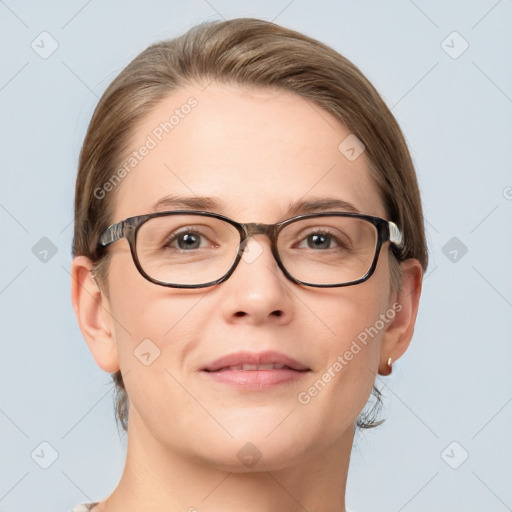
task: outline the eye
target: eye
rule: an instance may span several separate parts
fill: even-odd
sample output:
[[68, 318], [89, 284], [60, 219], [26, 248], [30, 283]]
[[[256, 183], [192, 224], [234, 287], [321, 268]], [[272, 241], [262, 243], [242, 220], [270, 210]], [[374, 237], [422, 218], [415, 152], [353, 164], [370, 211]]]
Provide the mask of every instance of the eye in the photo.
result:
[[318, 250], [335, 249], [343, 249], [348, 248], [348, 244], [328, 230], [317, 229], [311, 232], [300, 241], [297, 245], [298, 248], [302, 248]]
[[331, 247], [332, 237], [329, 235], [318, 233], [316, 234], [309, 235], [306, 239], [308, 247], [316, 249], [326, 249]]
[[212, 245], [207, 237], [203, 234], [196, 230], [192, 230], [183, 230], [179, 232], [174, 232], [169, 235], [163, 245], [163, 248], [177, 249], [179, 250], [188, 251], [208, 247]]

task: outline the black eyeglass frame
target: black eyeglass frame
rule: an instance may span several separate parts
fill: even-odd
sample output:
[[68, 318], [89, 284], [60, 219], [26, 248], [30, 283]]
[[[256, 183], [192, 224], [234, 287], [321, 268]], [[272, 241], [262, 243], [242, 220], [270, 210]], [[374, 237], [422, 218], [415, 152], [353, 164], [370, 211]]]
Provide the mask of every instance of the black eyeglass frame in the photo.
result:
[[[375, 271], [382, 246], [388, 241], [398, 249], [403, 248], [403, 237], [402, 233], [395, 223], [378, 217], [363, 214], [348, 212], [322, 212], [298, 215], [275, 224], [251, 223], [239, 223], [225, 216], [213, 212], [190, 210], [172, 210], [152, 213], [128, 218], [108, 227], [101, 233], [97, 246], [97, 252], [126, 237], [129, 244], [132, 258], [137, 269], [144, 278], [155, 284], [167, 287], [196, 289], [217, 285], [225, 281], [231, 276], [241, 260], [247, 241], [256, 234], [263, 234], [269, 237], [271, 244], [271, 251], [279, 267], [287, 278], [294, 283], [311, 287], [326, 288], [351, 286], [361, 283], [369, 279]], [[219, 219], [228, 223], [234, 227], [240, 235], [240, 242], [235, 260], [228, 271], [221, 278], [207, 283], [194, 285], [186, 284], [182, 285], [163, 282], [150, 277], [143, 269], [138, 259], [136, 251], [136, 240], [138, 231], [143, 224], [153, 218], [172, 215], [196, 215]], [[364, 276], [351, 282], [336, 284], [314, 284], [298, 280], [290, 274], [282, 262], [277, 249], [277, 237], [282, 229], [292, 223], [305, 219], [326, 217], [335, 216], [357, 218], [368, 222], [375, 226], [378, 234], [374, 257], [370, 268]]]

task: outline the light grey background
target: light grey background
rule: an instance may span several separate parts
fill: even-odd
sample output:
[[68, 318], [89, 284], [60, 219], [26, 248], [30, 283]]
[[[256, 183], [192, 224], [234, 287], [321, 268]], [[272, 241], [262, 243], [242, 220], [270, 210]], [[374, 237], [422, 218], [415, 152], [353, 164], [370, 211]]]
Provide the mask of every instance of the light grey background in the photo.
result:
[[[0, 388], [0, 512], [68, 511], [79, 502], [103, 498], [115, 488], [124, 464], [124, 437], [120, 439], [113, 418], [111, 377], [97, 368], [78, 329], [70, 301], [70, 274], [74, 184], [78, 154], [92, 110], [105, 87], [132, 58], [155, 40], [176, 35], [206, 19], [252, 16], [274, 21], [322, 40], [355, 62], [379, 90], [403, 128], [416, 165], [423, 196], [431, 258], [414, 339], [408, 352], [394, 367], [393, 376], [378, 379], [385, 396], [385, 425], [356, 437], [348, 480], [347, 505], [357, 512], [470, 511], [500, 512], [512, 509], [512, 346], [511, 342], [512, 98], [512, 1], [308, 1], [302, 0], [242, 1], [224, 0], [109, 2], [74, 0], [69, 2], [0, 0], [0, 160], [1, 164], [0, 215], [2, 239], [0, 289], [1, 327]], [[54, 43], [59, 47], [48, 57]]]

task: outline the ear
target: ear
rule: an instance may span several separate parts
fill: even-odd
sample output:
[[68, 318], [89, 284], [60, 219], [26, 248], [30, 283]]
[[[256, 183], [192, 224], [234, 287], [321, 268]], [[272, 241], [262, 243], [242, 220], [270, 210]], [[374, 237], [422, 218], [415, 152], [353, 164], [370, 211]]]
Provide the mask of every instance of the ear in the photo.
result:
[[391, 372], [391, 368], [388, 364], [388, 359], [391, 357], [394, 362], [403, 355], [409, 346], [412, 338], [418, 309], [422, 286], [423, 270], [419, 261], [415, 259], [410, 259], [405, 261], [401, 264], [402, 270], [402, 274], [401, 287], [399, 293], [394, 295], [395, 300], [390, 306], [390, 310], [395, 311], [395, 316], [388, 326], [383, 336], [381, 344], [381, 352], [379, 366], [379, 374], [388, 376]]
[[95, 281], [91, 272], [92, 268], [92, 263], [90, 259], [84, 256], [78, 256], [73, 259], [71, 270], [71, 295], [73, 308], [82, 334], [97, 365], [106, 372], [113, 373], [119, 370], [119, 364], [116, 345], [115, 328], [110, 311], [110, 303]]

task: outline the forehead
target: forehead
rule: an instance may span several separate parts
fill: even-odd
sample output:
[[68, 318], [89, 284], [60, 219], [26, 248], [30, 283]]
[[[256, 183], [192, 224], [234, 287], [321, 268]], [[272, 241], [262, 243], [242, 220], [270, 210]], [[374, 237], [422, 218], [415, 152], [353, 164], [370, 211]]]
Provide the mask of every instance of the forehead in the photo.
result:
[[154, 206], [163, 196], [212, 197], [217, 200], [215, 209], [242, 222], [274, 222], [281, 219], [291, 205], [301, 200], [338, 199], [349, 203], [362, 213], [385, 216], [382, 202], [368, 171], [368, 161], [364, 151], [354, 159], [360, 149], [353, 134], [332, 115], [315, 104], [288, 91], [272, 89], [258, 89], [213, 83], [205, 87], [197, 85], [176, 90], [156, 106], [133, 130], [128, 152], [122, 156], [120, 166], [125, 169], [124, 177], [117, 187], [114, 214], [114, 221], [154, 211]]

